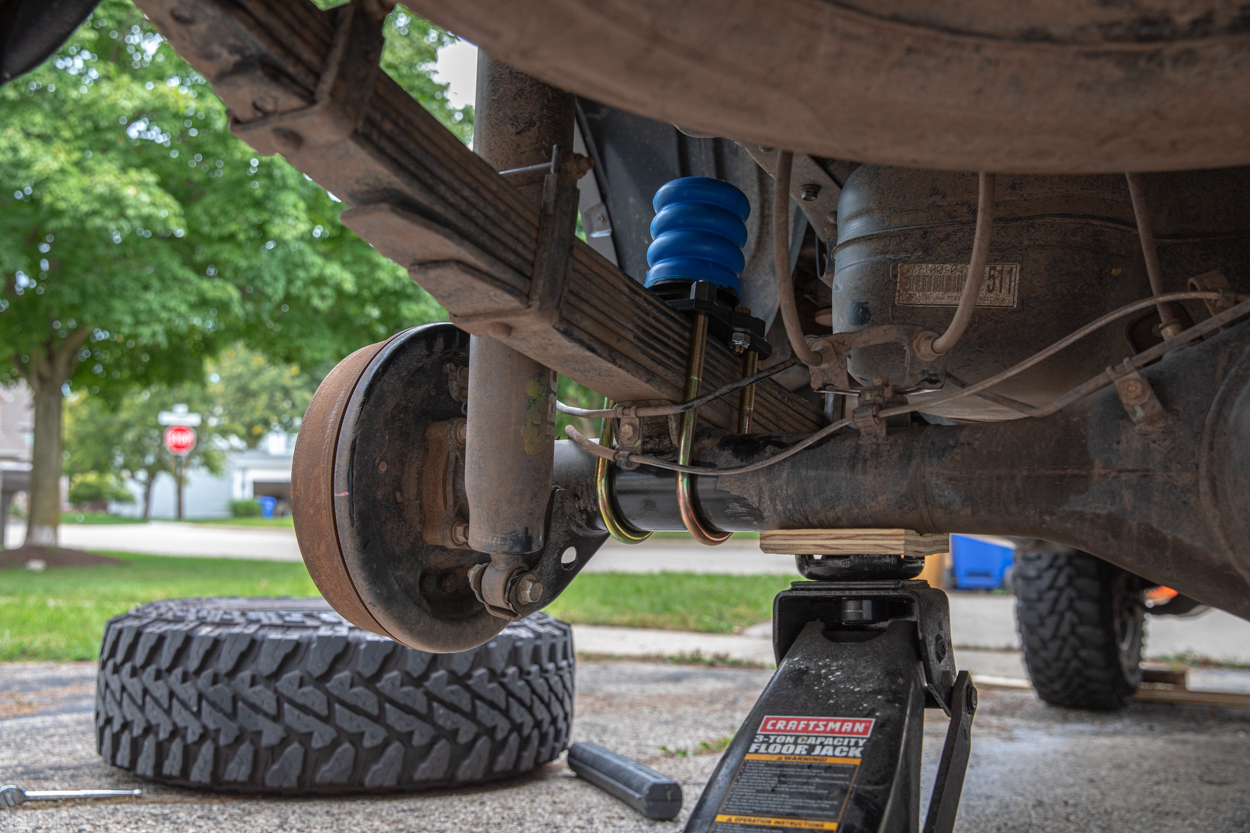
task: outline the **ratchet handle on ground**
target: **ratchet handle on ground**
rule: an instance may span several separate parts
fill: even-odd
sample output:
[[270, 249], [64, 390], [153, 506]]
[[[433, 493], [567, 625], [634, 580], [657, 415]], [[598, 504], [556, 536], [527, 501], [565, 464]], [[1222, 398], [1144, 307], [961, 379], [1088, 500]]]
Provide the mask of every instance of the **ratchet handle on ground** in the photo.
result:
[[671, 820], [679, 814], [682, 806], [682, 790], [678, 782], [629, 758], [593, 743], [575, 743], [568, 750], [567, 763], [576, 774], [612, 795], [650, 819]]
[[54, 800], [84, 798], [123, 797], [127, 796], [136, 797], [142, 795], [142, 789], [124, 790], [38, 790], [26, 791], [15, 785], [10, 784], [0, 787], [0, 807], [7, 809], [12, 809], [28, 800]]

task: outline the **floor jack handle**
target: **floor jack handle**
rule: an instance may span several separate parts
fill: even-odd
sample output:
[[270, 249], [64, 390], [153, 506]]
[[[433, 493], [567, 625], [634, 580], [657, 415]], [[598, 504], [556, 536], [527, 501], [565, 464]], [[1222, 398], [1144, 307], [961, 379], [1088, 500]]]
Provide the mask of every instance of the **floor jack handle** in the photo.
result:
[[924, 833], [949, 833], [953, 830], [970, 755], [970, 737], [972, 720], [977, 707], [977, 692], [967, 671], [959, 671], [951, 693], [950, 722], [924, 827]]

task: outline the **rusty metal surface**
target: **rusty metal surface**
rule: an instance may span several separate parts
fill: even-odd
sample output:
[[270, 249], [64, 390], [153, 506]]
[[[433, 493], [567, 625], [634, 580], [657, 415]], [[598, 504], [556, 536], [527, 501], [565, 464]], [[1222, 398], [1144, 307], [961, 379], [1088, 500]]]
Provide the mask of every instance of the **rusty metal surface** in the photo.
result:
[[[282, 152], [290, 162], [352, 207], [342, 220], [387, 256], [401, 264], [455, 316], [521, 307], [527, 302], [539, 224], [539, 208], [458, 141], [388, 76], [380, 73], [359, 127], [345, 140], [322, 145], [309, 142]], [[141, 0], [141, 8], [180, 54], [211, 81], [240, 126], [277, 113], [300, 111], [313, 103], [333, 42], [337, 17], [304, 0], [238, 0], [228, 3], [211, 0]], [[617, 401], [680, 398], [685, 362], [670, 348], [688, 342], [690, 324], [584, 243], [574, 243], [573, 267], [558, 321], [553, 326], [512, 334], [511, 347]], [[820, 410], [776, 384], [765, 383], [757, 391], [756, 425], [764, 431], [810, 430], [822, 423]], [[708, 384], [718, 386], [738, 378], [738, 358], [718, 344], [708, 353]], [[737, 411], [730, 401], [707, 407], [704, 415], [709, 423], [730, 431]]]
[[426, 543], [453, 549], [468, 549], [468, 508], [464, 477], [464, 454], [467, 437], [467, 422], [463, 419], [453, 419], [447, 421], [430, 423], [426, 430], [424, 460], [421, 474], [424, 517], [422, 535]]
[[753, 0], [731, 4], [710, 0], [674, 4], [665, 0], [550, 0], [520, 4], [504, 0], [414, 0], [412, 9], [527, 72], [585, 97], [701, 132], [823, 156], [913, 167], [1008, 172], [1117, 172], [1201, 168], [1250, 163], [1250, 42], [1240, 4], [1227, 0], [1191, 4], [1176, 0], [1115, 4], [1083, 0], [1040, 0], [1031, 3], [893, 1], [887, 4], [809, 0]]
[[[476, 335], [471, 341], [465, 479], [469, 505], [469, 543], [475, 550], [512, 556], [542, 549], [550, 494], [555, 427], [555, 373], [505, 343], [514, 325], [497, 321], [490, 328], [495, 337]], [[479, 105], [475, 112], [474, 139], [477, 154], [499, 171], [525, 167], [552, 160], [553, 147], [572, 148], [574, 124], [574, 99], [479, 53], [477, 85]], [[576, 185], [557, 174], [553, 185], [565, 185], [565, 212], [554, 212], [557, 194], [544, 195], [544, 178], [517, 188], [528, 202], [543, 205], [534, 270], [530, 277], [530, 308], [535, 308], [535, 289], [546, 281], [559, 283], [556, 295], [562, 295], [569, 266], [576, 212]], [[517, 565], [501, 562], [488, 567], [484, 588], [496, 587]], [[546, 253], [558, 274], [542, 274], [544, 249], [559, 248]], [[499, 609], [510, 607], [502, 596], [487, 594], [488, 602]], [[565, 229], [553, 229], [556, 222], [564, 223]]]
[[[987, 279], [966, 333], [946, 358], [945, 370], [972, 384], [1014, 365], [1104, 313], [1151, 294], [1129, 190], [1123, 175], [1099, 176], [999, 176]], [[842, 192], [833, 281], [833, 331], [869, 333], [893, 326], [916, 325], [940, 333], [951, 320], [966, 277], [973, 239], [977, 200], [977, 175], [862, 165], [849, 177]], [[1232, 277], [1242, 292], [1250, 288], [1250, 168], [1140, 176], [1156, 230], [1164, 292], [1184, 289], [1187, 278], [1216, 269]], [[1038, 406], [1134, 352], [1123, 325], [1112, 325], [1082, 340], [1080, 345], [994, 388], [993, 392]], [[883, 377], [905, 389], [904, 350], [894, 345], [852, 351], [848, 370], [862, 385]], [[930, 411], [942, 417], [985, 420], [1019, 417], [1015, 410], [980, 399], [968, 398]], [[1205, 308], [1193, 301], [1189, 307], [1196, 321]]]
[[[489, 563], [491, 557], [456, 539], [457, 522], [464, 520], [463, 459], [460, 453], [463, 404], [447, 381], [468, 364], [469, 336], [446, 323], [415, 328], [353, 354], [336, 368], [319, 389], [301, 428], [293, 469], [293, 499], [298, 540], [309, 571], [323, 596], [348, 620], [414, 648], [437, 652], [465, 650], [488, 640], [508, 622], [490, 615], [475, 595], [468, 579], [472, 567]], [[608, 537], [599, 527], [593, 461], [564, 463], [565, 476], [543, 500], [546, 546], [517, 562], [542, 582], [542, 593], [518, 607], [516, 619], [544, 608], [564, 589]]]
[[340, 549], [334, 511], [333, 482], [336, 452], [343, 415], [361, 373], [387, 342], [380, 342], [357, 350], [341, 362], [326, 376], [313, 397], [301, 423], [292, 462], [291, 489], [294, 527], [302, 558], [318, 590], [342, 616], [359, 627], [383, 635], [390, 635], [377, 621], [362, 601], [352, 581]]
[[387, 634], [406, 645], [434, 651], [464, 650], [487, 640], [507, 623], [490, 616], [474, 597], [467, 578], [469, 569], [489, 558], [480, 552], [427, 544], [422, 531], [425, 518], [423, 482], [427, 430], [431, 423], [450, 421], [461, 415], [461, 406], [448, 393], [445, 364], [467, 364], [469, 336], [445, 323], [414, 328], [392, 339], [375, 354], [361, 374], [344, 410], [333, 466], [333, 516], [347, 573], [362, 601]]
[[[903, 527], [922, 531], [1035, 537], [1079, 548], [1205, 603], [1250, 619], [1250, 393], [1250, 322], [1244, 322], [1208, 340], [1172, 354], [1141, 372], [1164, 406], [1161, 415], [1136, 425], [1111, 386], [1047, 418], [960, 426], [910, 425], [891, 429], [882, 440], [846, 432], [788, 460], [748, 474], [697, 478], [704, 516], [720, 528], [732, 530]], [[681, 522], [673, 494], [674, 474], [644, 467], [616, 473], [616, 501], [622, 517], [638, 529], [680, 529]], [[791, 445], [796, 437], [754, 435], [729, 437], [699, 450], [699, 464], [730, 466]]]

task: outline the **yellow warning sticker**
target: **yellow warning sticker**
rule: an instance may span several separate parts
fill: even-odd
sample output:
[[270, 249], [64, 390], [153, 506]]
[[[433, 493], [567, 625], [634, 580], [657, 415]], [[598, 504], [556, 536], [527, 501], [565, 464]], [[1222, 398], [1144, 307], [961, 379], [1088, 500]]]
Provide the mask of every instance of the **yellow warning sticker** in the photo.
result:
[[837, 831], [839, 822], [745, 815], [718, 814], [715, 818], [715, 822], [720, 823], [794, 829], [829, 831]]

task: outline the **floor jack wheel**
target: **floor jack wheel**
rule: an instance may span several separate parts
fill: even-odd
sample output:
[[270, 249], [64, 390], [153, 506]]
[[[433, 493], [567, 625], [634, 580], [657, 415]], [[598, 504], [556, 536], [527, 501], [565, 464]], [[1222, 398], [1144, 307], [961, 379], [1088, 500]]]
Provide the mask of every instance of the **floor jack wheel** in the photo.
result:
[[[388, 636], [409, 647], [437, 653], [463, 651], [484, 643], [507, 626], [509, 620], [492, 615], [474, 594], [468, 570], [491, 559], [467, 546], [468, 513], [463, 472], [470, 336], [446, 323], [417, 327], [353, 353], [334, 368], [319, 387], [302, 423], [293, 461], [292, 500], [296, 534], [305, 563], [320, 592], [337, 612], [360, 628]], [[593, 475], [581, 477], [591, 492], [585, 495], [553, 487], [545, 548], [526, 557], [528, 571], [539, 579], [543, 595], [517, 611], [516, 620], [542, 609], [562, 591], [608, 536], [598, 528]], [[585, 465], [593, 469], [594, 459], [587, 455]]]

